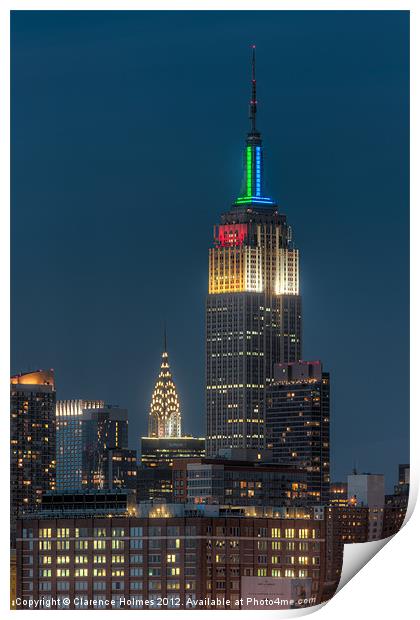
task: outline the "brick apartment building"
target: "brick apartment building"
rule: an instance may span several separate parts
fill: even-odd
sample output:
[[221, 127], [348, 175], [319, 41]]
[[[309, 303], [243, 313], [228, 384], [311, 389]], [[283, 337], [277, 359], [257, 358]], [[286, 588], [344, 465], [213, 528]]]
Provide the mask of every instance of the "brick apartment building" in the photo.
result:
[[[341, 571], [342, 545], [329, 539], [333, 532], [323, 508], [285, 508], [201, 506], [140, 504], [137, 517], [34, 519], [21, 519], [18, 524], [16, 574], [18, 602], [42, 599], [44, 609], [51, 605], [70, 608], [89, 608], [110, 605], [114, 608], [153, 608], [163, 598], [165, 607], [186, 608], [193, 606], [193, 601], [201, 601], [204, 608], [242, 608], [238, 602], [256, 582], [268, 583], [271, 594], [287, 580], [311, 585], [306, 591], [310, 606], [329, 599], [337, 587]], [[326, 551], [334, 547], [334, 554]]]

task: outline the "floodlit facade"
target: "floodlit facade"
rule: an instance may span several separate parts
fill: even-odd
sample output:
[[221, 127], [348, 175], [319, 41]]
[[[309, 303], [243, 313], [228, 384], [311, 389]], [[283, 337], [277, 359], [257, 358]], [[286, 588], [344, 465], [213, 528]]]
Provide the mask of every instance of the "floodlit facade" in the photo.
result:
[[247, 136], [244, 164], [244, 180], [241, 193], [230, 209], [222, 215], [220, 224], [214, 227], [214, 246], [209, 250], [208, 293], [206, 308], [206, 384], [207, 436], [206, 451], [208, 456], [217, 456], [221, 450], [230, 447], [263, 449], [265, 442], [265, 391], [273, 376], [274, 363], [299, 360], [301, 351], [301, 301], [299, 291], [299, 253], [293, 244], [291, 228], [275, 202], [263, 193], [263, 158], [261, 134], [256, 128], [256, 88], [254, 59], [250, 109], [251, 129]]

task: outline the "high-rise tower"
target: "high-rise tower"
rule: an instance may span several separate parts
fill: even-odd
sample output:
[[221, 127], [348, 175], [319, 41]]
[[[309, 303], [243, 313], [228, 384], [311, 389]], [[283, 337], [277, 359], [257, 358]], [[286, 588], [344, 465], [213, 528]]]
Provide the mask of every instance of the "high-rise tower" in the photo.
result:
[[181, 417], [180, 404], [176, 387], [173, 380], [168, 357], [166, 337], [166, 331], [165, 329], [164, 342], [164, 350], [162, 354], [162, 360], [159, 374], [153, 391], [149, 417], [148, 432], [148, 437], [181, 437]]
[[292, 232], [285, 215], [281, 214], [276, 203], [264, 194], [262, 138], [256, 126], [257, 107], [254, 45], [252, 52], [252, 90], [249, 112], [251, 127], [247, 136], [244, 163], [244, 179], [241, 193], [228, 212], [222, 213], [221, 224], [214, 227], [214, 246], [209, 251], [209, 285], [206, 309], [206, 352], [207, 454], [214, 457], [220, 449], [229, 447], [252, 448], [263, 448], [265, 443], [265, 391], [273, 376], [274, 363], [298, 361], [301, 354], [301, 301], [299, 293], [299, 254], [292, 242]]
[[10, 461], [11, 489], [11, 531], [12, 545], [14, 545], [16, 522], [17, 518], [32, 511], [40, 506], [43, 493], [55, 489], [55, 468], [56, 462], [55, 447], [56, 437], [55, 414], [56, 398], [54, 370], [39, 370], [32, 372], [19, 374], [11, 377], [10, 384], [10, 415]]
[[86, 409], [92, 409], [103, 408], [105, 405], [104, 401], [94, 400], [73, 399], [71, 400], [61, 400], [56, 402], [56, 489], [60, 491], [80, 489], [82, 484], [82, 460], [83, 448], [82, 439], [83, 411]]
[[300, 361], [296, 363], [277, 364], [274, 371], [274, 382], [267, 391], [266, 423], [268, 442], [273, 454], [273, 461], [295, 467], [306, 471], [307, 483], [307, 502], [325, 504], [329, 502], [330, 484], [330, 377], [328, 372], [324, 372], [321, 361]]

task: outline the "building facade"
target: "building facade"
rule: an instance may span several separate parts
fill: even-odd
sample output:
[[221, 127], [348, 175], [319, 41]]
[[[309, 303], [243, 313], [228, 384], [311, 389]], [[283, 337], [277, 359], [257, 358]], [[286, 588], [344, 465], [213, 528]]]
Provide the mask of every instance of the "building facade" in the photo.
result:
[[14, 547], [16, 520], [19, 515], [32, 511], [41, 504], [42, 495], [45, 491], [55, 489], [55, 470], [56, 462], [55, 447], [56, 443], [55, 424], [55, 414], [56, 396], [54, 374], [53, 370], [24, 373], [11, 377], [10, 386], [10, 460], [11, 542]]
[[395, 535], [401, 528], [405, 520], [408, 504], [408, 493], [393, 493], [395, 494], [386, 495], [385, 498], [382, 533], [381, 538], [385, 538]]
[[305, 472], [274, 464], [268, 464], [226, 459], [216, 459], [202, 458], [200, 459], [180, 459], [175, 462], [173, 468], [173, 500], [176, 503], [182, 502], [193, 503], [265, 506], [292, 505], [306, 505], [306, 476]]
[[99, 490], [93, 489], [69, 491], [61, 491], [47, 492], [43, 495], [40, 509], [38, 514], [34, 515], [34, 518], [46, 519], [47, 518], [64, 518], [92, 517], [129, 516], [136, 513], [136, 494], [135, 490], [127, 488], [115, 488], [113, 489], [103, 489]]
[[148, 467], [167, 466], [172, 467], [175, 461], [179, 459], [202, 457], [205, 455], [205, 439], [191, 436], [173, 438], [161, 438], [142, 437], [140, 450], [141, 454], [141, 464]]
[[[82, 488], [109, 488], [113, 478], [112, 467], [112, 451], [127, 451], [128, 441], [128, 411], [113, 405], [104, 407], [84, 410], [82, 422]], [[131, 458], [131, 450], [126, 453], [127, 458]], [[111, 480], [110, 477], [110, 467], [111, 469]]]
[[348, 491], [346, 482], [336, 482], [330, 484], [330, 496], [329, 501], [330, 505], [347, 506], [349, 502], [348, 499]]
[[369, 522], [368, 541], [377, 540], [382, 538], [384, 515], [385, 493], [385, 483], [383, 474], [360, 473], [360, 474], [355, 473], [347, 476], [348, 492], [348, 497], [351, 504], [358, 506], [364, 506], [368, 507], [369, 515]]
[[98, 400], [94, 400], [73, 399], [71, 400], [63, 400], [57, 401], [56, 408], [56, 490], [75, 490], [82, 488], [82, 429], [83, 411], [89, 409], [103, 408], [105, 405], [104, 401]]
[[172, 478], [172, 468], [175, 462], [179, 459], [204, 457], [205, 453], [205, 438], [185, 436], [168, 438], [148, 437], [142, 437], [140, 446], [141, 462], [138, 469], [137, 482], [137, 494], [139, 500], [155, 500], [164, 499], [172, 502], [173, 485]]
[[159, 501], [172, 502], [173, 498], [173, 479], [172, 468], [168, 465], [159, 465], [155, 467], [149, 467], [140, 464], [138, 467], [137, 480], [137, 498], [139, 502], [148, 501]]
[[104, 488], [111, 489], [122, 488], [133, 489], [137, 489], [137, 451], [129, 448], [120, 448], [108, 450], [106, 454], [106, 460], [104, 468], [105, 476], [105, 481]]
[[339, 538], [343, 544], [362, 543], [369, 541], [369, 508], [365, 506], [358, 506], [351, 504], [346, 505], [335, 505], [327, 509], [327, 516], [332, 522], [332, 526], [334, 529], [334, 536], [338, 535]]
[[307, 473], [308, 501], [328, 505], [330, 489], [330, 384], [329, 373], [323, 372], [321, 361], [307, 362], [301, 361], [297, 363], [281, 364], [276, 365], [274, 382], [268, 389], [266, 413], [268, 445], [273, 449], [273, 461], [303, 468]]
[[200, 608], [240, 609], [242, 598], [262, 579], [270, 589], [270, 596], [283, 591], [284, 584], [295, 579], [304, 586], [307, 598], [306, 606], [318, 604], [332, 595], [338, 584], [343, 552], [330, 558], [326, 552], [329, 541], [323, 509], [299, 509], [249, 508], [226, 516], [222, 507], [202, 506], [200, 512], [193, 507], [170, 505], [150, 505], [144, 506], [137, 517], [24, 520], [19, 522], [17, 552], [17, 597], [24, 599], [42, 599], [45, 609], [55, 600], [60, 607], [83, 608], [105, 607], [107, 600], [109, 608], [194, 608], [194, 602], [201, 601]]
[[408, 464], [400, 464], [398, 468], [398, 485], [409, 485], [410, 481], [410, 465]]
[[385, 495], [384, 506], [384, 512], [382, 534], [382, 538], [386, 538], [397, 533], [404, 523], [408, 506], [410, 482], [410, 466], [406, 464], [399, 465], [398, 476], [398, 482], [394, 487], [394, 494]]
[[349, 500], [355, 500], [356, 505], [362, 505], [370, 507], [381, 507], [384, 505], [385, 489], [385, 484], [384, 475], [382, 474], [361, 473], [361, 474], [354, 473], [347, 476], [348, 496]]
[[265, 391], [272, 378], [274, 363], [299, 360], [301, 353], [301, 304], [299, 292], [299, 254], [292, 241], [292, 232], [285, 215], [281, 214], [275, 202], [263, 193], [263, 159], [261, 135], [256, 126], [257, 105], [254, 55], [250, 113], [251, 127], [247, 137], [244, 164], [244, 180], [241, 193], [229, 211], [223, 214], [220, 223], [214, 230], [214, 245], [209, 251], [209, 282], [206, 309], [206, 413], [207, 417], [206, 450], [208, 456], [217, 456], [221, 449], [232, 447], [262, 449], [265, 444]]

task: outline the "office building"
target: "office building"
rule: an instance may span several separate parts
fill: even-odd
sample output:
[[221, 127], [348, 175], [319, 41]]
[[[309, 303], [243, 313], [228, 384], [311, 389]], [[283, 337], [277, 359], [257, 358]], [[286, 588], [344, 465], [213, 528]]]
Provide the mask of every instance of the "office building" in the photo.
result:
[[323, 371], [321, 362], [317, 361], [309, 362], [301, 361], [296, 363], [276, 364], [274, 374], [274, 383], [268, 388], [266, 420], [267, 432], [267, 445], [272, 448], [274, 462], [302, 468], [307, 472], [308, 502], [328, 504], [330, 488], [330, 440], [329, 436], [330, 408], [330, 384], [329, 373]]
[[19, 522], [17, 552], [17, 596], [26, 601], [30, 598], [43, 600], [43, 606], [47, 608], [52, 604], [83, 608], [83, 601], [92, 601], [90, 608], [108, 605], [112, 608], [152, 609], [159, 599], [167, 598], [169, 608], [194, 608], [194, 601], [201, 601], [200, 608], [241, 609], [241, 597], [247, 597], [261, 581], [270, 599], [280, 594], [291, 581], [307, 593], [307, 605], [315, 605], [327, 599], [338, 586], [342, 552], [334, 557], [327, 555], [327, 546], [331, 544], [323, 508], [310, 508], [236, 507], [234, 513], [232, 507], [165, 504], [149, 504], [139, 505], [137, 517], [41, 519], [26, 519]]
[[139, 502], [148, 501], [153, 501], [172, 502], [173, 498], [173, 494], [172, 467], [168, 465], [158, 465], [154, 467], [150, 467], [140, 464], [137, 471], [137, 499]]
[[119, 448], [117, 449], [111, 449], [106, 452], [104, 465], [105, 479], [104, 488], [112, 489], [121, 488], [137, 489], [137, 451], [129, 448]]
[[188, 436], [173, 438], [164, 438], [142, 437], [140, 446], [141, 458], [141, 463], [148, 467], [156, 467], [162, 465], [172, 466], [175, 460], [181, 458], [191, 458], [204, 456], [205, 450], [205, 439]]
[[178, 459], [201, 457], [205, 455], [205, 439], [188, 436], [180, 437], [161, 438], [153, 437], [142, 437], [140, 445], [141, 463], [138, 470], [137, 481], [138, 500], [149, 500], [165, 499], [171, 502], [173, 489], [172, 480], [172, 466]]
[[262, 138], [256, 126], [257, 105], [254, 52], [252, 68], [252, 92], [250, 104], [250, 130], [247, 136], [244, 161], [244, 180], [241, 193], [229, 210], [222, 214], [220, 224], [214, 227], [214, 245], [209, 251], [209, 281], [206, 308], [206, 414], [207, 418], [206, 449], [207, 457], [219, 456], [220, 450], [231, 447], [260, 449], [265, 447], [265, 404], [266, 388], [272, 379], [274, 363], [296, 361], [301, 357], [301, 305], [299, 291], [299, 254], [292, 241], [292, 230], [277, 204], [264, 193]]
[[55, 488], [55, 467], [56, 463], [55, 452], [56, 439], [55, 434], [55, 412], [56, 396], [54, 374], [53, 370], [39, 370], [34, 372], [18, 374], [10, 378], [10, 483], [11, 495], [10, 499], [11, 529], [11, 542], [13, 548], [14, 544], [16, 521], [17, 517], [39, 506], [44, 492]]
[[[127, 449], [128, 441], [128, 413], [126, 409], [108, 405], [104, 407], [84, 410], [82, 418], [82, 488], [111, 488], [113, 473], [110, 478], [110, 468], [113, 464], [111, 451]], [[125, 452], [126, 459], [130, 459], [133, 451]], [[132, 465], [131, 460], [126, 463]]]
[[274, 464], [227, 459], [219, 459], [202, 458], [198, 459], [178, 459], [173, 466], [173, 502], [178, 503], [183, 502], [192, 503], [242, 505], [266, 506], [273, 505], [280, 505], [289, 506], [306, 504], [306, 474], [301, 470], [293, 470], [287, 467]]
[[351, 503], [357, 506], [367, 506], [369, 509], [369, 524], [368, 541], [382, 539], [384, 511], [385, 495], [384, 474], [375, 474], [365, 473], [359, 474], [355, 473], [347, 476], [348, 492], [348, 497]]
[[348, 493], [348, 498], [356, 500], [357, 505], [364, 505], [369, 507], [380, 506], [384, 505], [385, 486], [383, 474], [375, 474], [365, 473], [359, 474], [355, 473], [347, 476]]
[[89, 409], [103, 408], [105, 405], [104, 401], [98, 400], [94, 400], [73, 399], [71, 400], [63, 400], [57, 401], [56, 408], [56, 490], [74, 490], [82, 488], [82, 454], [83, 450], [82, 441], [82, 427], [83, 411]]

